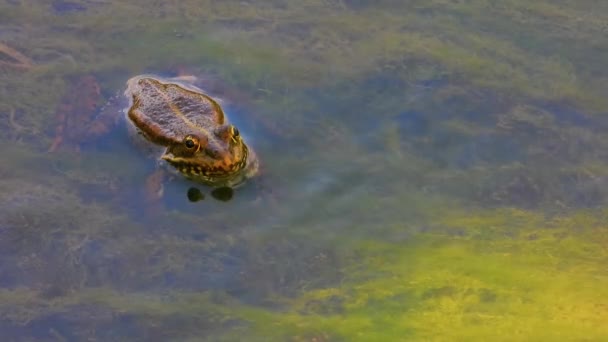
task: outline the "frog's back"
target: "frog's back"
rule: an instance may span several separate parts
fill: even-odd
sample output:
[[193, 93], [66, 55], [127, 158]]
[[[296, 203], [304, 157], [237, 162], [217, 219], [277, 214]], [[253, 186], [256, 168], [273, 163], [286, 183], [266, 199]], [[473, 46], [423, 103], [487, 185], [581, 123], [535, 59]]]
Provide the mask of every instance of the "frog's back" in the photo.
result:
[[[207, 136], [214, 128], [224, 124], [225, 119], [224, 114], [219, 104], [214, 100], [201, 92], [177, 83], [169, 83], [147, 76], [138, 76], [129, 81], [126, 93], [131, 99], [132, 103], [126, 114], [129, 120], [153, 142], [164, 146], [181, 141], [188, 134], [203, 133]], [[137, 97], [131, 96], [137, 92]]]

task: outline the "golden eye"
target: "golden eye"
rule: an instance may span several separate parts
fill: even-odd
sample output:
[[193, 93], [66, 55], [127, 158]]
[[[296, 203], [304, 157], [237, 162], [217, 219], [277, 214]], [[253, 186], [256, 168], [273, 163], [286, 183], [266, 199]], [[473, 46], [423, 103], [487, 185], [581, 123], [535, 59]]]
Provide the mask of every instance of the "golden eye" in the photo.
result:
[[184, 144], [188, 149], [192, 149], [198, 145], [199, 145], [199, 142], [197, 138], [191, 135], [187, 135], [184, 139]]

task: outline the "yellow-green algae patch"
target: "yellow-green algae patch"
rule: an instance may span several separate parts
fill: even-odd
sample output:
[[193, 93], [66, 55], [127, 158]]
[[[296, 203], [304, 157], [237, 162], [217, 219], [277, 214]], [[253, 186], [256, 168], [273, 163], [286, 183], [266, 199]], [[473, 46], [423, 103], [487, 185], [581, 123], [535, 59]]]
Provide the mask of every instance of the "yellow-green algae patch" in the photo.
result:
[[[82, 315], [90, 315], [94, 325], [114, 324], [120, 327], [120, 320], [132, 317], [138, 333], [162, 333], [164, 329], [170, 329], [166, 337], [195, 337], [203, 333], [215, 340], [237, 340], [244, 336], [253, 341], [282, 340], [431, 340], [438, 341], [471, 340], [536, 341], [588, 339], [601, 340], [608, 338], [608, 295], [606, 265], [608, 258], [608, 210], [587, 210], [559, 216], [550, 216], [518, 209], [480, 210], [451, 207], [424, 210], [429, 218], [425, 228], [397, 224], [392, 229], [413, 232], [398, 242], [357, 236], [341, 237], [336, 253], [341, 254], [340, 280], [323, 287], [301, 287], [296, 296], [276, 294], [265, 299], [275, 308], [247, 304], [219, 290], [196, 291], [185, 289], [120, 290], [105, 286], [75, 287], [58, 292], [42, 288], [5, 288], [0, 291], [0, 314], [6, 323], [29, 325], [54, 316], [69, 320], [75, 311]], [[304, 263], [293, 266], [309, 269]]]
[[[340, 286], [304, 292], [298, 298], [288, 301], [290, 310], [275, 314], [260, 311], [241, 312], [259, 334], [276, 338], [316, 336], [342, 337], [346, 340], [505, 340], [537, 341], [586, 339], [601, 340], [608, 338], [608, 295], [606, 265], [608, 259], [607, 212], [583, 212], [564, 217], [547, 218], [535, 213], [520, 210], [505, 209], [485, 212], [458, 211], [445, 213], [433, 221], [437, 231], [417, 234], [415, 238], [403, 243], [375, 242], [365, 241], [354, 244], [353, 249], [358, 260], [348, 267], [348, 278]], [[464, 233], [454, 237], [443, 229], [463, 229]]]

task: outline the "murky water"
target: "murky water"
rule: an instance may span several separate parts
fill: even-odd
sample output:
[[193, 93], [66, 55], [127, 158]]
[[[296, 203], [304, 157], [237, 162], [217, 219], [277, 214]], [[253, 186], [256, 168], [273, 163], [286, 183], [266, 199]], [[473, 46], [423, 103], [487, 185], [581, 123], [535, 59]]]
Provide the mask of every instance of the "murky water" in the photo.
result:
[[[601, 1], [400, 1], [48, 1], [8, 0], [0, 2], [0, 321], [2, 340], [27, 341], [138, 340], [282, 341], [479, 340], [608, 340], [608, 209], [608, 71], [608, 5]], [[83, 137], [78, 145], [67, 140], [52, 153], [46, 152], [56, 139], [56, 112], [93, 115], [123, 89], [127, 79], [142, 72], [170, 76], [185, 72], [204, 78], [207, 92], [222, 99], [228, 115], [261, 159], [261, 173], [224, 201], [213, 198], [212, 189], [177, 177], [165, 184], [161, 202], [151, 204], [145, 200], [146, 180], [157, 164], [133, 145], [121, 125], [101, 137]], [[83, 97], [74, 85], [85, 77], [93, 77], [101, 92], [94, 107], [82, 99], [80, 109], [65, 108], [66, 100]], [[187, 196], [194, 186], [205, 198], [192, 203]]]

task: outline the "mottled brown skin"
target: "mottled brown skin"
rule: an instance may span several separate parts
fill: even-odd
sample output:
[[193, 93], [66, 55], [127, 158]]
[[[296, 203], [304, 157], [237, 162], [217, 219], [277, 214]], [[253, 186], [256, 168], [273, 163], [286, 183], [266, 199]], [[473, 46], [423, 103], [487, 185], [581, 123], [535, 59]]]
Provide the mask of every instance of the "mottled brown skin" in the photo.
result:
[[127, 120], [146, 141], [165, 148], [161, 158], [189, 179], [215, 186], [236, 186], [257, 171], [257, 161], [243, 140], [235, 126], [228, 123], [220, 105], [216, 101], [204, 94], [197, 88], [178, 81], [166, 80], [150, 76], [137, 76], [128, 81], [125, 95], [131, 99], [131, 104], [126, 113]]

